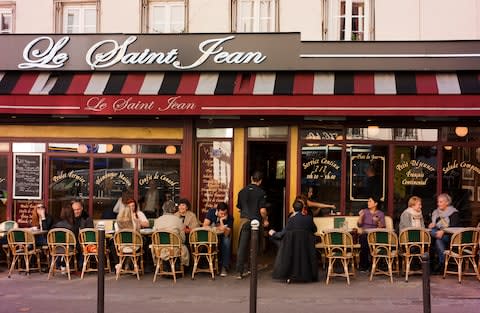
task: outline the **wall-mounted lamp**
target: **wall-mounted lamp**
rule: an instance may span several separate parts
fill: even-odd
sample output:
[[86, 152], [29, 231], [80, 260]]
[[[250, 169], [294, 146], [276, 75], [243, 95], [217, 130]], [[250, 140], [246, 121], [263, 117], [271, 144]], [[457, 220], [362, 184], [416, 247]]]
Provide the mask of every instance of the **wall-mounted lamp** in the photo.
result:
[[468, 133], [468, 127], [456, 127], [455, 130], [455, 134], [459, 137], [465, 137]]
[[171, 155], [176, 154], [177, 149], [176, 148], [174, 145], [168, 145], [165, 149], [165, 153]]
[[78, 153], [82, 153], [83, 154], [88, 152], [88, 149], [87, 145], [83, 144], [79, 144], [77, 148]]
[[373, 125], [369, 126], [368, 125], [367, 132], [369, 137], [373, 137], [377, 136], [380, 132], [380, 130], [379, 126]]
[[114, 147], [113, 148], [113, 144], [106, 144], [106, 152], [112, 152]]
[[444, 149], [448, 151], [452, 150], [452, 146], [448, 145], [443, 147], [445, 148]]
[[129, 145], [122, 145], [121, 149], [121, 153], [124, 154], [131, 154], [132, 152], [132, 147]]

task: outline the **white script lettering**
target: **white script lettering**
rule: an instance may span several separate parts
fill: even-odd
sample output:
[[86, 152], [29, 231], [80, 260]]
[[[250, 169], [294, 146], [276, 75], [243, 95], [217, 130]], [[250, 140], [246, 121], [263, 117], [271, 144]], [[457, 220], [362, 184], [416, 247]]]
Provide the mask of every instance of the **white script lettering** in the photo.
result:
[[[51, 37], [43, 36], [37, 38], [33, 40], [24, 48], [23, 53], [23, 57], [26, 63], [20, 63], [17, 67], [21, 69], [38, 68], [50, 69], [62, 67], [69, 58], [68, 54], [64, 53], [58, 53], [68, 42], [70, 38], [68, 36], [62, 37], [56, 44]], [[39, 49], [34, 49], [37, 45], [45, 41], [46, 41], [48, 45], [43, 51]], [[30, 56], [34, 57], [31, 60]]]

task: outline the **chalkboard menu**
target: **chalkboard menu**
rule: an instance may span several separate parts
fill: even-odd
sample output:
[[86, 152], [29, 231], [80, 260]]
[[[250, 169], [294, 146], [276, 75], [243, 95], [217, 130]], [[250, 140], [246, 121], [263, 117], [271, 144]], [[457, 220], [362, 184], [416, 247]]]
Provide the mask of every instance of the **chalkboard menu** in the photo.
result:
[[29, 201], [21, 200], [19, 201], [15, 201], [15, 202], [14, 206], [15, 210], [14, 220], [18, 223], [19, 227], [30, 227], [32, 222], [32, 213], [36, 206], [42, 202]]
[[41, 195], [42, 159], [42, 155], [39, 153], [16, 153], [14, 156], [14, 183], [13, 190], [14, 188], [13, 199], [41, 199]]
[[220, 202], [229, 202], [229, 195], [231, 179], [231, 143], [226, 141], [217, 141], [219, 142], [207, 143], [199, 143], [199, 150], [199, 190], [198, 209], [199, 219], [203, 220], [209, 208], [213, 208]]

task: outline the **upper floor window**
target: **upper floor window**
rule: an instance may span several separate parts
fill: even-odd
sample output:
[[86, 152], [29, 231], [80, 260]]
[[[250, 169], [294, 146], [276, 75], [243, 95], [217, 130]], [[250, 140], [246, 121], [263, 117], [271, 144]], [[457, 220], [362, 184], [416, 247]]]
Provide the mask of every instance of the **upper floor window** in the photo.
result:
[[371, 33], [373, 17], [373, 9], [371, 0], [324, 0], [324, 10], [325, 14], [324, 21], [324, 38], [328, 40], [334, 40], [357, 41], [368, 40], [372, 39]]
[[277, 0], [236, 0], [236, 6], [232, 6], [236, 9], [236, 32], [272, 32], [276, 31], [277, 7]]
[[98, 0], [96, 1], [56, 1], [56, 31], [66, 33], [93, 33], [97, 32], [97, 12]]
[[0, 33], [12, 33], [13, 31], [13, 10], [10, 8], [4, 8], [0, 7]]
[[146, 21], [146, 31], [149, 33], [180, 33], [186, 31], [185, 21], [186, 9], [186, 5], [185, 1], [172, 1], [168, 0], [158, 1], [147, 1], [148, 3], [143, 6], [147, 9], [144, 14], [144, 18]]

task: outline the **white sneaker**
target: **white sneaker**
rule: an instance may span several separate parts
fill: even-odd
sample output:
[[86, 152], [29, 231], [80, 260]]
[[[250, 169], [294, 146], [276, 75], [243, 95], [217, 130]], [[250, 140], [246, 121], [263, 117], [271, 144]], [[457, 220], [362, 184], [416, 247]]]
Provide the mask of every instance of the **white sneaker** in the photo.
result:
[[61, 266], [60, 268], [61, 272], [62, 275], [66, 275], [66, 267], [65, 266]]
[[121, 269], [120, 264], [116, 264], [115, 267], [116, 273], [119, 273]]
[[226, 277], [228, 275], [227, 272], [226, 268], [224, 267], [222, 267], [220, 274], [221, 277]]

